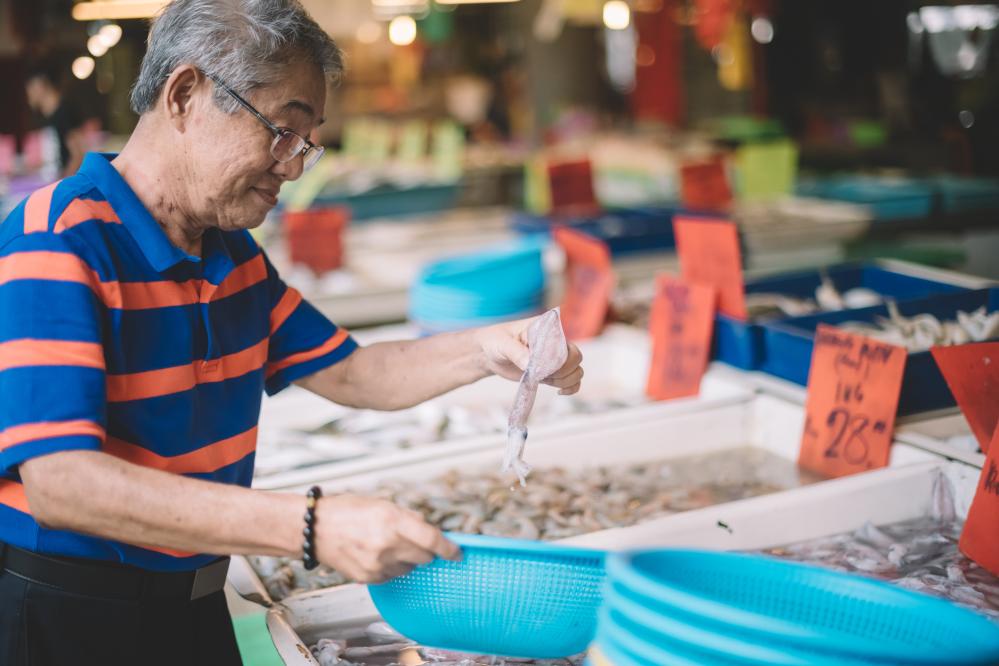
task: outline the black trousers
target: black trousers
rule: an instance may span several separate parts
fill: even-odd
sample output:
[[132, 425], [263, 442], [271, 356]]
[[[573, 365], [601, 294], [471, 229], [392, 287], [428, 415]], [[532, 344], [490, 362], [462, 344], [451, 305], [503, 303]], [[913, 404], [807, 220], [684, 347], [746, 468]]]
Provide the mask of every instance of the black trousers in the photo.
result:
[[144, 664], [177, 666], [196, 665], [228, 666], [242, 664], [223, 591], [219, 591], [193, 601], [168, 599], [126, 600], [81, 595], [25, 579], [13, 573], [0, 569], [0, 666], [111, 666]]

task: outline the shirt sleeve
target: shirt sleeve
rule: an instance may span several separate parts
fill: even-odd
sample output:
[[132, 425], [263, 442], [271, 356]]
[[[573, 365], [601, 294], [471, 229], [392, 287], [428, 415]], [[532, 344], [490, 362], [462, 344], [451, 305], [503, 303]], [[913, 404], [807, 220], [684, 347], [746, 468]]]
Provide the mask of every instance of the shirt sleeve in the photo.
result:
[[106, 418], [105, 360], [101, 332], [103, 306], [95, 291], [97, 277], [85, 260], [57, 234], [43, 232], [14, 237], [0, 249], [0, 476], [11, 476], [24, 460], [65, 450], [99, 450], [104, 438]]
[[270, 262], [264, 254], [269, 291], [271, 297], [270, 336], [265, 385], [267, 395], [274, 395], [295, 381], [331, 366], [343, 360], [359, 346], [345, 329], [335, 325], [302, 297], [298, 291], [283, 282]]

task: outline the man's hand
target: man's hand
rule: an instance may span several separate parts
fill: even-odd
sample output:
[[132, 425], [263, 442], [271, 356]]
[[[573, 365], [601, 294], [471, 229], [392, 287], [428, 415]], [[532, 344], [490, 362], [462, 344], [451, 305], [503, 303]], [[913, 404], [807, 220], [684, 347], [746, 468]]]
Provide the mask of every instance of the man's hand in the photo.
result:
[[378, 583], [407, 573], [416, 565], [430, 562], [436, 557], [459, 561], [461, 553], [457, 545], [446, 539], [438, 529], [426, 523], [418, 513], [397, 506], [387, 501], [350, 495], [339, 495], [320, 499], [317, 509], [316, 532], [316, 555], [321, 562], [360, 583]]
[[[492, 373], [513, 381], [519, 381], [527, 365], [529, 358], [529, 350], [527, 342], [527, 333], [533, 318], [516, 321], [482, 328], [475, 331], [476, 337], [484, 355], [484, 360], [487, 370]], [[569, 343], [569, 351], [566, 363], [543, 383], [559, 388], [559, 395], [572, 395], [579, 391], [583, 374], [581, 352], [575, 344]]]

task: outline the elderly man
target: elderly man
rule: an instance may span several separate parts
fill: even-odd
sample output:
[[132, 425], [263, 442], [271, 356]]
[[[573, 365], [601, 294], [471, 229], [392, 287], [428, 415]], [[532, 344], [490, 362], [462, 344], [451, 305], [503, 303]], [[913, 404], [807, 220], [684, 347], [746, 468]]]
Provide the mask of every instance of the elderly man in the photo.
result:
[[[89, 154], [77, 174], [32, 194], [0, 227], [0, 538], [3, 554], [0, 582], [0, 664], [228, 664], [240, 661], [221, 588], [229, 553], [299, 557], [332, 566], [361, 582], [384, 580], [437, 557], [459, 558], [458, 549], [418, 515], [381, 501], [348, 495], [314, 498], [250, 490], [261, 391], [273, 394], [293, 382], [340, 404], [390, 410], [409, 406], [494, 373], [516, 380], [526, 362], [525, 321], [421, 340], [359, 347], [346, 332], [329, 322], [282, 281], [248, 233], [276, 203], [281, 183], [298, 178], [322, 152], [306, 138], [322, 121], [327, 80], [341, 72], [340, 51], [295, 0], [174, 0], [154, 23], [131, 102], [141, 120], [120, 155]], [[582, 373], [577, 349], [550, 381], [565, 394], [578, 390]]]

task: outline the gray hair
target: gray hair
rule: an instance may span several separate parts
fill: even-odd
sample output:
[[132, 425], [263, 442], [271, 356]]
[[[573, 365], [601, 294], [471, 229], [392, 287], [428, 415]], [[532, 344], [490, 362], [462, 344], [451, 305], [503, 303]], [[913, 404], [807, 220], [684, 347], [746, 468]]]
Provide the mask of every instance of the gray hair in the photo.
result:
[[[329, 81], [337, 81], [343, 70], [343, 56], [338, 46], [309, 15], [298, 0], [172, 0], [152, 23], [139, 76], [131, 91], [131, 107], [136, 114], [143, 114], [154, 106], [170, 73], [178, 66], [188, 63], [216, 77], [241, 94], [280, 79], [283, 69], [293, 58], [302, 57], [318, 66]], [[234, 113], [239, 104], [216, 86], [214, 97], [216, 105], [227, 113]]]

